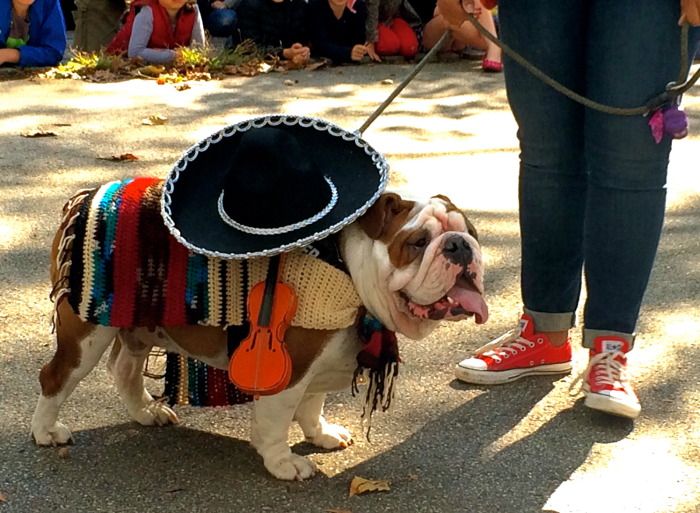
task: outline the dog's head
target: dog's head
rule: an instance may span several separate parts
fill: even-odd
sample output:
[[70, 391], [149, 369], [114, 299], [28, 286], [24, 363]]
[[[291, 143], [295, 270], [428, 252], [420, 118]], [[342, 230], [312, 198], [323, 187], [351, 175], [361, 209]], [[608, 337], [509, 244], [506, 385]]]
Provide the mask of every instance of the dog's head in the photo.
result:
[[426, 202], [408, 201], [393, 193], [385, 193], [359, 220], [344, 230], [342, 243], [343, 253], [358, 292], [366, 308], [387, 327], [411, 338], [418, 339], [428, 335], [442, 320], [455, 321], [473, 316], [479, 325], [488, 319], [488, 309], [483, 297], [483, 263], [476, 230], [464, 213], [445, 196], [435, 196]]

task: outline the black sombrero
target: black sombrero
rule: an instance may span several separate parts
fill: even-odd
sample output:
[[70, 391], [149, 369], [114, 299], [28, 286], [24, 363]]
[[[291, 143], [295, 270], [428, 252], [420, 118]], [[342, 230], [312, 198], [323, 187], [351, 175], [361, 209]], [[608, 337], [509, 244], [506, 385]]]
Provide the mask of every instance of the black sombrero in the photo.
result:
[[388, 165], [385, 159], [357, 135], [324, 120], [287, 115], [272, 115], [252, 119], [226, 127], [188, 149], [173, 167], [165, 182], [161, 205], [165, 224], [177, 240], [194, 252], [221, 258], [247, 258], [272, 255], [303, 246], [326, 237], [354, 221], [374, 203], [388, 183]]

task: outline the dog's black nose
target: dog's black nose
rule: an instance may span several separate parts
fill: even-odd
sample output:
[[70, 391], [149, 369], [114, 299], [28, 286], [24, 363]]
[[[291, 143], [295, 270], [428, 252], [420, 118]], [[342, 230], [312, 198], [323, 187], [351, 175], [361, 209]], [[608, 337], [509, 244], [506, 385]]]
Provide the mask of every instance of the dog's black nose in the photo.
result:
[[461, 265], [465, 267], [471, 263], [473, 258], [472, 249], [466, 240], [461, 235], [456, 234], [446, 237], [443, 247], [443, 255], [452, 263]]

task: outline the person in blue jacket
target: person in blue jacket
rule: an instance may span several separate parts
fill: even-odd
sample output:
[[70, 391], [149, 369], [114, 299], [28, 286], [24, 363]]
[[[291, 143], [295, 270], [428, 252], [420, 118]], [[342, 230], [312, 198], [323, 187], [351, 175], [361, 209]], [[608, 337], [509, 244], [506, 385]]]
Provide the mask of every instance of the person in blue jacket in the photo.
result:
[[53, 66], [59, 63], [63, 57], [66, 46], [66, 30], [59, 0], [0, 0], [0, 65], [9, 64], [16, 64], [22, 67], [36, 67]]

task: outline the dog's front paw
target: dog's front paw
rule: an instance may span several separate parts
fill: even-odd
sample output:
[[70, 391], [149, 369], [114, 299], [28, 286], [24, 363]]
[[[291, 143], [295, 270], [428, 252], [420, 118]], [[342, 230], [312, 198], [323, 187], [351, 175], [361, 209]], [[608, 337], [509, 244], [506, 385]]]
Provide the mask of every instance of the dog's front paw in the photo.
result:
[[289, 454], [281, 458], [265, 458], [264, 465], [271, 474], [277, 478], [283, 480], [303, 480], [312, 477], [315, 473], [317, 469], [316, 465], [311, 461], [306, 458], [290, 452]]
[[320, 431], [312, 437], [307, 437], [307, 441], [319, 447], [326, 449], [342, 449], [346, 448], [354, 442], [349, 431], [344, 427], [337, 424], [323, 423]]
[[72, 443], [72, 435], [70, 431], [66, 426], [59, 422], [55, 422], [53, 426], [45, 427], [33, 426], [31, 434], [35, 443], [40, 446], [53, 446], [64, 445]]
[[174, 411], [164, 403], [160, 401], [152, 401], [144, 407], [131, 412], [131, 414], [134, 420], [144, 426], [163, 426], [179, 423], [179, 419]]

